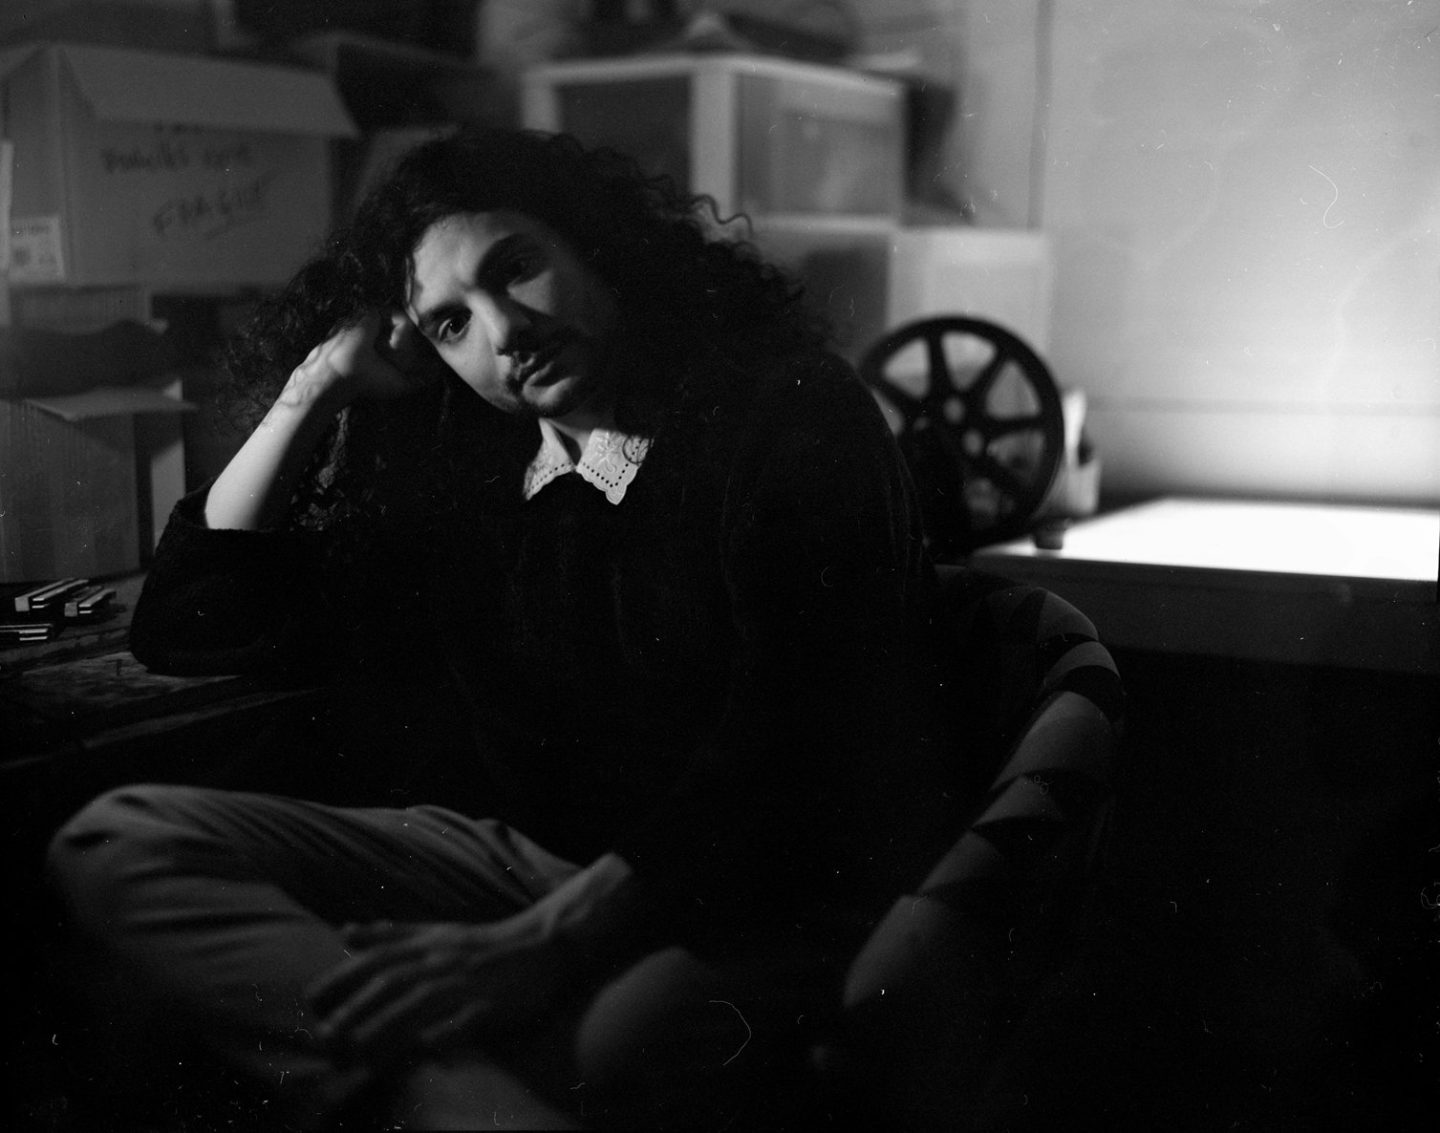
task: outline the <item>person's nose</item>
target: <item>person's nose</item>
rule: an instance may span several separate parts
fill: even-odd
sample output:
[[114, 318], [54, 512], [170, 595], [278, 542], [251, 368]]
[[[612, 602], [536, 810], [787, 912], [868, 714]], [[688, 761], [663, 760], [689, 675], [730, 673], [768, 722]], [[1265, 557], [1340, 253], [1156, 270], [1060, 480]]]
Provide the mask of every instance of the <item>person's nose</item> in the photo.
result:
[[492, 344], [497, 353], [507, 355], [535, 349], [537, 344], [536, 327], [534, 315], [525, 305], [508, 296], [498, 296], [488, 304], [487, 318]]

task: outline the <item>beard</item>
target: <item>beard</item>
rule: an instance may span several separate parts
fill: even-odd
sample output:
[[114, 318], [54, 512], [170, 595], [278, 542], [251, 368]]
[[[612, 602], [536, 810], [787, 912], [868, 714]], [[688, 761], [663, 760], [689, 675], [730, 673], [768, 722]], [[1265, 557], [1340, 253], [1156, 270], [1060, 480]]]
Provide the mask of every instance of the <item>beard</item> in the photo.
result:
[[566, 371], [537, 387], [526, 381], [518, 382], [512, 392], [516, 413], [528, 418], [562, 418], [583, 410], [602, 411], [613, 405], [616, 381], [609, 348], [593, 339], [581, 339], [569, 344], [556, 360], [555, 365], [564, 365]]

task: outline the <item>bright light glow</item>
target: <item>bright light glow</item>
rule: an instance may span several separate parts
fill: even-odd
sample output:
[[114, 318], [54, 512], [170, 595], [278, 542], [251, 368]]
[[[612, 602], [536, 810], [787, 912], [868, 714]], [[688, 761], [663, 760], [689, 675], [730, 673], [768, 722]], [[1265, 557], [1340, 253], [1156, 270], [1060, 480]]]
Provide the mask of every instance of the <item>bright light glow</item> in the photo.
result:
[[998, 549], [1010, 553], [1053, 555], [1070, 560], [1409, 581], [1436, 581], [1440, 542], [1440, 513], [1418, 509], [1253, 501], [1165, 498], [1078, 523], [1067, 532], [1062, 552], [1037, 552], [1028, 539]]

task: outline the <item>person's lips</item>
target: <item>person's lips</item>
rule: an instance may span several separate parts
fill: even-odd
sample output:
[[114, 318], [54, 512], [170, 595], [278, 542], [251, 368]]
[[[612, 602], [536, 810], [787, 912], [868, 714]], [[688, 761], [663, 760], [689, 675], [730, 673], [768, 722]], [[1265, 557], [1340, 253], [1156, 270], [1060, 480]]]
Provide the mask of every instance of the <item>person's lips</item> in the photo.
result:
[[544, 383], [554, 377], [557, 371], [556, 363], [568, 345], [568, 340], [558, 340], [548, 343], [537, 351], [525, 353], [517, 356], [509, 375], [510, 384], [517, 388], [533, 383]]

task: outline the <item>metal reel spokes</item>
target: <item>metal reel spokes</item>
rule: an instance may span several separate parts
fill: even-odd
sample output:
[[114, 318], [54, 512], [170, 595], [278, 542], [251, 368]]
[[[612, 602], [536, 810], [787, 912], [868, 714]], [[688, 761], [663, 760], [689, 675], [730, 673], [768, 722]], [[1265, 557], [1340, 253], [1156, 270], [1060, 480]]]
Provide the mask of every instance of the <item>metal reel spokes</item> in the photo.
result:
[[906, 324], [879, 340], [861, 360], [861, 374], [879, 399], [919, 488], [929, 541], [936, 555], [952, 554], [1023, 535], [1048, 494], [1063, 457], [1064, 425], [1059, 393], [1045, 364], [1021, 338], [994, 323], [970, 317], [935, 317]]

